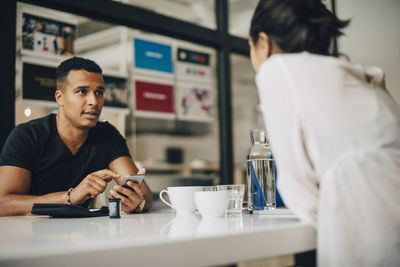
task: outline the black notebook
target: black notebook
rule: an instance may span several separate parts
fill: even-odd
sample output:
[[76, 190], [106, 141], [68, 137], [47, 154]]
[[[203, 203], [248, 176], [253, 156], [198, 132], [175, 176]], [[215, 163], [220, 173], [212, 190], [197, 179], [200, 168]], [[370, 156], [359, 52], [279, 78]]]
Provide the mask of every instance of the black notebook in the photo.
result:
[[81, 206], [70, 204], [62, 204], [40, 203], [33, 203], [31, 214], [42, 215], [47, 215], [56, 218], [77, 218], [90, 217], [109, 216], [109, 207], [103, 206], [99, 209], [89, 209]]

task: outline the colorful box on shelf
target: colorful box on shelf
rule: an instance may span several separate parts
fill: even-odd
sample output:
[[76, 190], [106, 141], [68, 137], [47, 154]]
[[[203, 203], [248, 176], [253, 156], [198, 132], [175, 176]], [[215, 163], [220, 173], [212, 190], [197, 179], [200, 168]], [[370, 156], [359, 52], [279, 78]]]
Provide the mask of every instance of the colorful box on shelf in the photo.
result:
[[135, 67], [141, 69], [151, 71], [155, 71], [173, 74], [172, 52], [172, 46], [156, 42], [149, 41], [142, 39], [134, 38], [134, 47]]
[[156, 118], [168, 117], [175, 118], [174, 99], [174, 93], [172, 85], [162, 84], [153, 82], [141, 81], [135, 81], [136, 109], [136, 115]]
[[190, 50], [178, 47], [177, 51], [176, 74], [177, 80], [197, 81], [210, 83], [214, 82], [215, 78], [213, 74], [212, 69], [210, 66], [210, 54], [197, 51]]
[[22, 51], [33, 51], [38, 55], [43, 55], [48, 54], [70, 56], [75, 54], [74, 47], [74, 43], [76, 36], [76, 25], [60, 21], [47, 18], [45, 16], [35, 15], [24, 12], [22, 14], [21, 36], [22, 42]]
[[205, 122], [209, 122], [213, 121], [215, 111], [214, 90], [212, 90], [208, 87], [203, 85], [187, 84], [183, 84], [179, 83], [177, 87], [176, 94], [176, 108], [177, 116], [179, 120], [193, 121]]

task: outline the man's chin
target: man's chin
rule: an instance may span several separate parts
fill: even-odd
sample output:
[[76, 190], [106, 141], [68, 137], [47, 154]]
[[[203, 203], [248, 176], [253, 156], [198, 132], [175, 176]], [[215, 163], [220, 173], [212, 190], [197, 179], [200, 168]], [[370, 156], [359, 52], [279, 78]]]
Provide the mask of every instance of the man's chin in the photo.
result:
[[98, 119], [96, 120], [92, 120], [88, 121], [87, 119], [84, 123], [81, 123], [81, 127], [79, 128], [86, 129], [91, 128], [96, 126], [96, 125], [98, 121]]

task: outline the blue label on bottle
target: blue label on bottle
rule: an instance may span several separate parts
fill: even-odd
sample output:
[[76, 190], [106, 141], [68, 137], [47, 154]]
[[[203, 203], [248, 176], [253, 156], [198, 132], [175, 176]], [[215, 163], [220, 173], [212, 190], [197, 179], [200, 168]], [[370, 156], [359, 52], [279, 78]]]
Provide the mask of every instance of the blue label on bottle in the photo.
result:
[[254, 166], [253, 161], [250, 162], [251, 170], [251, 178], [252, 190], [253, 206], [253, 210], [263, 210], [266, 206], [266, 202], [264, 194], [261, 186], [258, 179]]
[[[285, 205], [280, 195], [279, 191], [277, 187], [277, 169], [274, 161], [275, 175], [275, 179], [276, 191], [275, 189], [276, 195], [276, 203], [277, 207], [285, 207]], [[273, 159], [273, 155], [271, 153], [270, 158], [271, 159]]]

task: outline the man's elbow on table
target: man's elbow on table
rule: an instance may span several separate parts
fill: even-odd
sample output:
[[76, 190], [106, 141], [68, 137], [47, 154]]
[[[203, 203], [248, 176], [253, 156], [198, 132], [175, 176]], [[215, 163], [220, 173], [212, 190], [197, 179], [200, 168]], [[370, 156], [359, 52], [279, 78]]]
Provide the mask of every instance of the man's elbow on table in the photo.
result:
[[30, 204], [25, 202], [22, 196], [23, 195], [28, 193], [30, 186], [30, 172], [26, 169], [14, 166], [0, 166], [0, 216], [21, 215], [30, 215]]

